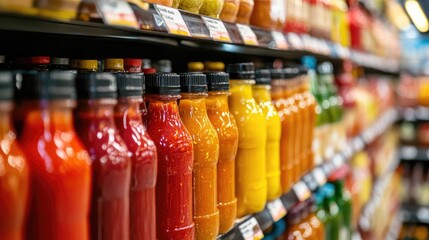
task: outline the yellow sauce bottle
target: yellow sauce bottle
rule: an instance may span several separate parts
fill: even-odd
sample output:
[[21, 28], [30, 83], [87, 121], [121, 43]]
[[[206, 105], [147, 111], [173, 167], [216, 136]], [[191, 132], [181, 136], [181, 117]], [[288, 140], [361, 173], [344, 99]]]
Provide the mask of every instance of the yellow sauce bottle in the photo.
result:
[[263, 111], [265, 115], [267, 123], [267, 133], [266, 156], [267, 191], [267, 200], [273, 200], [277, 198], [281, 195], [280, 172], [280, 149], [281, 127], [281, 123], [280, 118], [272, 102], [270, 93], [271, 85], [270, 87], [271, 78], [270, 70], [266, 69], [261, 69], [256, 71], [256, 75], [255, 77], [256, 83], [253, 87], [253, 96]]
[[185, 73], [180, 75], [181, 89], [181, 99], [179, 103], [179, 110], [181, 119], [192, 137], [194, 149], [193, 179], [192, 183], [193, 193], [193, 220], [195, 224], [195, 239], [213, 240], [217, 237], [219, 230], [219, 212], [217, 206], [217, 166], [219, 155], [219, 142], [217, 134], [208, 117], [205, 101], [207, 94], [207, 90], [206, 75], [199, 73]]
[[233, 226], [237, 213], [237, 200], [235, 196], [235, 158], [237, 153], [238, 143], [238, 131], [234, 116], [229, 112], [228, 97], [231, 95], [229, 91], [229, 74], [222, 72], [206, 73], [208, 89], [208, 96], [206, 100], [207, 113], [209, 118], [217, 133], [219, 140], [219, 158], [217, 168], [217, 182], [218, 186], [217, 195], [220, 222], [219, 229], [219, 233], [225, 233]]
[[254, 67], [252, 63], [229, 64], [228, 71], [230, 74], [230, 87], [232, 95], [229, 100], [229, 104], [231, 111], [235, 117], [239, 133], [238, 149], [236, 159], [236, 182], [237, 214], [239, 218], [247, 214], [259, 212], [263, 210], [267, 199], [266, 162], [266, 123], [265, 116], [253, 97], [252, 85], [255, 85], [254, 76]]

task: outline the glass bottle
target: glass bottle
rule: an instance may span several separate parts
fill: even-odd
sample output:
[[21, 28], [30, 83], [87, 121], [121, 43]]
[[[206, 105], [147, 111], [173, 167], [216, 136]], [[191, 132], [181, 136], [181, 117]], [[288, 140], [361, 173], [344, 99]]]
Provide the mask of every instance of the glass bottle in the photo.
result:
[[335, 200], [335, 189], [333, 185], [329, 183], [328, 183], [323, 186], [322, 190], [325, 197], [323, 203], [325, 210], [328, 215], [329, 221], [330, 221], [329, 232], [329, 239], [336, 240], [340, 239], [340, 233], [341, 219], [340, 210]]
[[281, 195], [280, 166], [280, 149], [281, 127], [281, 120], [272, 102], [270, 93], [271, 85], [270, 86], [271, 78], [270, 70], [266, 69], [260, 69], [255, 72], [255, 81], [256, 83], [253, 87], [253, 96], [256, 101], [262, 110], [265, 116], [267, 124], [266, 158], [267, 189], [267, 200], [273, 200], [277, 198]]
[[115, 76], [109, 73], [86, 73], [77, 75], [76, 84], [78, 92], [79, 105], [76, 111], [76, 118], [75, 126], [90, 155], [92, 162], [91, 166], [92, 170], [92, 194], [90, 218], [91, 224], [91, 239], [129, 239], [129, 200], [131, 173], [131, 163], [130, 154], [125, 143], [121, 137], [114, 121], [114, 107], [117, 103], [116, 80]]
[[72, 109], [75, 104], [75, 97], [74, 74], [66, 72], [55, 72], [23, 73], [22, 87], [19, 94], [25, 112], [24, 125], [21, 140], [25, 153], [29, 160], [31, 172], [31, 193], [30, 210], [28, 226], [28, 235], [33, 239], [89, 239], [89, 227], [88, 218], [90, 197], [91, 177], [90, 159], [88, 154], [74, 130]]
[[192, 137], [193, 141], [194, 158], [193, 173], [193, 218], [195, 225], [195, 239], [216, 239], [219, 229], [219, 212], [217, 206], [217, 166], [219, 155], [219, 142], [216, 131], [210, 122], [207, 113], [205, 98], [207, 95], [207, 88], [206, 75], [199, 73], [185, 73], [180, 74], [181, 94], [181, 99], [179, 103], [179, 110], [182, 121]]
[[146, 95], [146, 100], [148, 103], [147, 126], [149, 135], [151, 136], [157, 148], [158, 158], [158, 169], [156, 189], [156, 199], [157, 239], [177, 239], [190, 240], [194, 239], [194, 228], [192, 206], [192, 182], [193, 160], [193, 149], [192, 138], [180, 118], [177, 101], [180, 97], [180, 80], [178, 75], [173, 73], [162, 73], [145, 75]]
[[118, 103], [114, 110], [115, 122], [119, 132], [127, 147], [131, 154], [131, 174], [130, 197], [130, 233], [131, 239], [138, 240], [152, 240], [156, 239], [155, 196], [155, 190], [157, 167], [157, 156], [156, 147], [154, 143], [147, 132], [146, 128], [143, 124], [140, 107], [143, 102], [142, 93], [143, 95], [143, 75], [135, 74], [116, 74], [117, 82]]
[[238, 63], [228, 65], [228, 71], [230, 75], [230, 85], [232, 94], [229, 100], [229, 106], [237, 122], [239, 133], [238, 149], [236, 159], [236, 184], [237, 212], [238, 218], [247, 214], [258, 212], [264, 209], [267, 197], [266, 166], [266, 121], [262, 110], [258, 105], [253, 97], [252, 85], [254, 85], [254, 68], [253, 63]]
[[13, 107], [14, 87], [14, 75], [10, 72], [0, 72], [0, 147], [0, 167], [1, 165], [0, 175], [0, 239], [19, 240], [24, 239], [25, 227], [25, 218], [27, 214], [30, 177], [29, 163], [25, 156], [22, 148], [18, 142], [17, 137], [13, 129], [11, 112]]

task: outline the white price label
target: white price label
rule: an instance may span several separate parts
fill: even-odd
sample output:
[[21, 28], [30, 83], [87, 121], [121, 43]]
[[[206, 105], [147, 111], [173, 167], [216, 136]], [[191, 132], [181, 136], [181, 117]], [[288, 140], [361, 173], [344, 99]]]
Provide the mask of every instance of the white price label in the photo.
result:
[[278, 49], [284, 50], [288, 49], [288, 45], [284, 35], [280, 32], [273, 31], [272, 34], [272, 36], [275, 42], [277, 50]]
[[303, 43], [301, 39], [298, 34], [294, 33], [289, 33], [288, 35], [288, 39], [291, 44], [293, 48], [300, 50], [304, 49], [303, 48]]
[[157, 9], [158, 14], [160, 14], [164, 21], [167, 27], [168, 32], [172, 34], [187, 36], [191, 36], [190, 32], [180, 12], [176, 9], [171, 8], [160, 5], [155, 5], [156, 11]]
[[257, 38], [255, 34], [251, 28], [247, 25], [240, 24], [236, 24], [237, 27], [243, 40], [244, 44], [258, 46], [259, 42], [258, 44]]
[[312, 173], [318, 184], [320, 186], [324, 185], [326, 182], [327, 181], [326, 176], [322, 169], [320, 168], [315, 168], [312, 172]]
[[117, 1], [97, 1], [97, 6], [101, 13], [103, 20], [106, 24], [112, 25], [125, 26], [129, 27], [138, 28], [139, 26], [136, 18], [132, 9], [128, 4], [128, 3], [124, 1], [119, 0]]
[[301, 181], [297, 182], [299, 183], [294, 184], [293, 189], [295, 193], [298, 198], [299, 201], [302, 202], [308, 199], [311, 195], [311, 193], [309, 189], [305, 183]]
[[286, 215], [287, 211], [285, 207], [280, 199], [277, 199], [273, 201], [268, 203], [267, 206], [267, 207], [274, 222], [276, 222], [278, 221]]
[[202, 17], [202, 18], [210, 32], [210, 36], [213, 40], [227, 42], [231, 42], [231, 39], [223, 22], [219, 20], [210, 18], [203, 16]]
[[257, 220], [253, 217], [251, 218], [245, 222], [239, 225], [239, 229], [241, 233], [244, 240], [258, 240], [263, 239], [264, 235], [257, 221]]
[[337, 168], [341, 167], [344, 161], [344, 158], [340, 155], [338, 154], [334, 156], [333, 159], [333, 163], [336, 168]]

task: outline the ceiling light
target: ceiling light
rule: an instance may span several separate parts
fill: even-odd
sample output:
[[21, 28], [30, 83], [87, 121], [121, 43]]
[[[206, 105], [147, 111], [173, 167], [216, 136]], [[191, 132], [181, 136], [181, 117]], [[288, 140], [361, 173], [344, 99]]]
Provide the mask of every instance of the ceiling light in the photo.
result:
[[405, 3], [405, 8], [407, 12], [417, 29], [421, 32], [427, 32], [429, 29], [429, 22], [418, 1], [414, 0], [407, 0]]

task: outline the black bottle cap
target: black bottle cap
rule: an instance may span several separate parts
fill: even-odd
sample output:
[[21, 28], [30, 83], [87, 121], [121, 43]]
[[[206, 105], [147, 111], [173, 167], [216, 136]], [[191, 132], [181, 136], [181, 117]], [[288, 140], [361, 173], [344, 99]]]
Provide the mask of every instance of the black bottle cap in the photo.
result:
[[229, 89], [229, 74], [224, 72], [207, 72], [206, 74], [205, 72], [207, 83], [208, 91], [228, 91]]
[[285, 74], [283, 70], [284, 69], [271, 69], [270, 71], [271, 75], [271, 79], [274, 80], [283, 79], [285, 78]]
[[18, 99], [29, 100], [35, 100], [39, 99], [48, 100], [75, 99], [76, 97], [75, 79], [76, 75], [74, 73], [62, 71], [39, 72], [35, 71], [28, 71], [26, 72], [22, 72], [22, 77], [21, 88], [18, 93], [19, 95]]
[[94, 99], [113, 98], [117, 98], [117, 88], [116, 79], [114, 75], [110, 73], [78, 73], [76, 80], [76, 86], [79, 99]]
[[248, 63], [241, 63], [229, 64], [227, 67], [227, 72], [229, 73], [231, 81], [232, 80], [236, 79], [239, 80], [245, 80], [254, 79], [255, 73], [254, 68], [254, 64], [250, 62]]
[[296, 65], [289, 65], [291, 66], [287, 66], [284, 68], [283, 69], [284, 74], [286, 79], [291, 79], [296, 77], [300, 74], [300, 70], [298, 66]]
[[151, 94], [172, 95], [176, 95], [180, 94], [180, 76], [175, 73], [155, 73], [153, 74], [149, 74], [145, 75], [145, 89], [147, 94]]
[[299, 72], [301, 75], [305, 75], [308, 74], [308, 68], [303, 65], [299, 65], [298, 68], [299, 68]]
[[116, 76], [117, 90], [118, 98], [127, 97], [142, 97], [143, 92], [144, 80], [144, 75], [142, 74], [131, 74], [119, 73], [114, 76]]
[[207, 84], [206, 77], [204, 74], [200, 73], [182, 73], [178, 75], [180, 76], [181, 93], [200, 93], [207, 92]]
[[268, 69], [260, 69], [255, 71], [255, 77], [256, 85], [270, 85], [271, 81], [271, 71]]
[[0, 101], [9, 101], [13, 100], [14, 94], [14, 73], [7, 71], [0, 71]]

